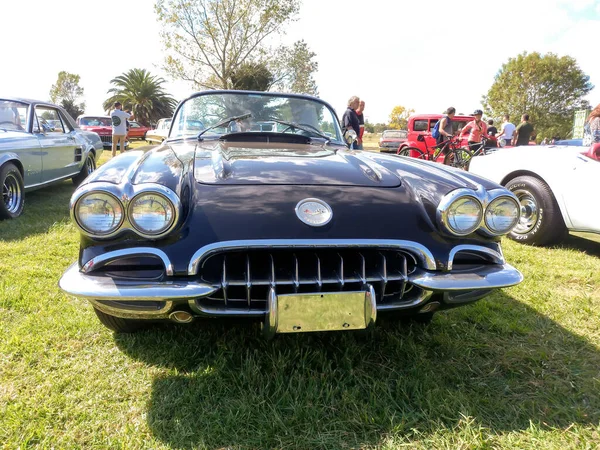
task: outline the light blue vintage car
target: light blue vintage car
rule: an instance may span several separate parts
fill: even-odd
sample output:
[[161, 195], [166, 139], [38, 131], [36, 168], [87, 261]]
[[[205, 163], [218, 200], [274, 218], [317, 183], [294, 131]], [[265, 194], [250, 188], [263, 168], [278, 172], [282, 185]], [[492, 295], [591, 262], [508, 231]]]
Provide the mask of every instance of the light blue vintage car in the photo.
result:
[[77, 186], [96, 168], [96, 163], [103, 150], [103, 145], [98, 134], [80, 129], [64, 109], [56, 105], [39, 101], [16, 98], [0, 98], [0, 186], [2, 186], [2, 201], [0, 201], [0, 219], [15, 218], [23, 212], [25, 191], [41, 188], [71, 178]]

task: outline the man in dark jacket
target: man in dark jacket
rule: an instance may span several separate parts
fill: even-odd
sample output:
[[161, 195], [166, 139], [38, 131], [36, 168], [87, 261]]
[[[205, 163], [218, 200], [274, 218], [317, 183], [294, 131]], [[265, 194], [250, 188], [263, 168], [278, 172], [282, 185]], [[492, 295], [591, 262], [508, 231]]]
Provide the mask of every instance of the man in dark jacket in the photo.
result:
[[[360, 128], [359, 119], [356, 110], [359, 106], [360, 100], [357, 96], [352, 96], [348, 102], [348, 106], [342, 117], [342, 131], [345, 135], [346, 131], [353, 130], [355, 131], [357, 138], [360, 134]], [[355, 140], [350, 146], [350, 148], [355, 149], [357, 148], [357, 143]]]

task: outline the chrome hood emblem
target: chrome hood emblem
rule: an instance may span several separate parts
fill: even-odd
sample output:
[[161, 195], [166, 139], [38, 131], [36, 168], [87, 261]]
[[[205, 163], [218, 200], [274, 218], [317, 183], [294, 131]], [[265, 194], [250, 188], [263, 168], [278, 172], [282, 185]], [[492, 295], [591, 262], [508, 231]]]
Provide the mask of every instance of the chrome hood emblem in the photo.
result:
[[330, 206], [325, 202], [319, 199], [313, 198], [302, 199], [296, 206], [295, 210], [297, 217], [304, 223], [310, 226], [323, 226], [330, 222], [333, 214]]

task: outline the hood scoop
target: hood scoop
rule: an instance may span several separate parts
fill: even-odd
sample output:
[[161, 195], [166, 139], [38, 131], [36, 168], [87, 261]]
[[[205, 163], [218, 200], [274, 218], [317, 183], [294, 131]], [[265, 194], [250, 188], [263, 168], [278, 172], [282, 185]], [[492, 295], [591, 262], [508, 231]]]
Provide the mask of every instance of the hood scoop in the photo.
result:
[[204, 142], [199, 144], [196, 152], [194, 173], [196, 181], [206, 184], [247, 185], [274, 184], [287, 185], [315, 185], [381, 187], [396, 187], [400, 185], [400, 179], [386, 168], [358, 152], [349, 151], [321, 144], [293, 143], [288, 139], [283, 142], [249, 142], [246, 138], [245, 142], [219, 141]]

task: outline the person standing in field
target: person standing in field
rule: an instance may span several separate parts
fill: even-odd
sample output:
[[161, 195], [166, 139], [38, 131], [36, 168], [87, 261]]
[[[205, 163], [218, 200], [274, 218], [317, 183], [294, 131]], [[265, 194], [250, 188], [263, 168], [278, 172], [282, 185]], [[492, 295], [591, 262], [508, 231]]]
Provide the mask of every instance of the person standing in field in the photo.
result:
[[356, 113], [358, 117], [360, 131], [358, 135], [357, 145], [357, 149], [363, 150], [363, 137], [365, 129], [364, 124], [364, 116], [363, 111], [364, 113], [365, 102], [361, 100], [359, 103], [359, 107], [356, 109]]
[[[358, 116], [355, 110], [359, 107], [360, 101], [359, 97], [353, 95], [348, 102], [348, 106], [342, 117], [342, 130], [345, 136], [347, 131], [351, 130], [355, 131], [357, 138], [360, 133], [360, 126]], [[348, 145], [352, 149], [357, 149], [357, 143], [356, 141]]]
[[112, 125], [112, 157], [116, 156], [117, 141], [119, 142], [120, 148], [120, 152], [123, 153], [125, 148], [125, 143], [127, 132], [126, 121], [133, 118], [133, 115], [122, 110], [122, 104], [118, 101], [114, 103], [114, 110], [110, 114]]
[[517, 127], [514, 134], [512, 141], [514, 146], [529, 145], [529, 141], [532, 134], [534, 130], [533, 125], [529, 121], [529, 114], [523, 114], [521, 119], [521, 123]]
[[508, 114], [504, 116], [504, 120], [501, 129], [497, 139], [500, 144], [500, 139], [504, 140], [505, 145], [511, 145], [512, 139], [516, 126], [510, 122], [510, 117]]

